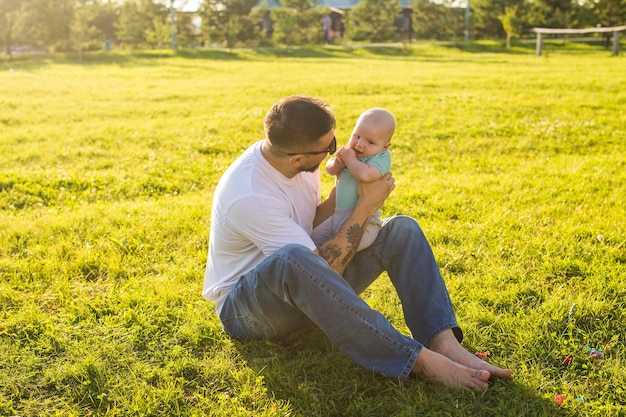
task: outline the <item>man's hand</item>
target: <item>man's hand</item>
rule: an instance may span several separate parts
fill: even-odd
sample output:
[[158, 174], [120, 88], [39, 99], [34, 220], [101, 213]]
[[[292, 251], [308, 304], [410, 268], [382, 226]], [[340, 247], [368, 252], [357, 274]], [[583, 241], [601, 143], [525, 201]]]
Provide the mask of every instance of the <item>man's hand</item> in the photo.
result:
[[363, 208], [369, 211], [373, 214], [376, 210], [380, 209], [391, 192], [395, 187], [395, 181], [391, 173], [389, 172], [380, 178], [374, 181], [366, 183], [359, 181], [357, 191], [359, 198], [356, 205], [363, 205]]
[[379, 179], [369, 183], [359, 183], [358, 190], [359, 198], [351, 214], [337, 233], [330, 239], [315, 251], [326, 260], [330, 267], [342, 275], [346, 267], [355, 255], [366, 225], [371, 215], [382, 206], [385, 200], [395, 187], [394, 180], [391, 173], [387, 173]]

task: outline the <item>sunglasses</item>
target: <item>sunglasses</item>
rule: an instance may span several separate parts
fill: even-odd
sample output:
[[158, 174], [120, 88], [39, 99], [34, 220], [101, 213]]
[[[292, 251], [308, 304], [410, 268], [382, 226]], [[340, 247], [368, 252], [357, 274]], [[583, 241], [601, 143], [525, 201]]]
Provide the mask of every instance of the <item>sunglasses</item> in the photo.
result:
[[334, 136], [328, 148], [324, 150], [321, 151], [307, 152], [287, 153], [288, 156], [301, 155], [317, 155], [325, 153], [332, 155], [336, 152], [337, 143], [336, 141], [336, 137]]

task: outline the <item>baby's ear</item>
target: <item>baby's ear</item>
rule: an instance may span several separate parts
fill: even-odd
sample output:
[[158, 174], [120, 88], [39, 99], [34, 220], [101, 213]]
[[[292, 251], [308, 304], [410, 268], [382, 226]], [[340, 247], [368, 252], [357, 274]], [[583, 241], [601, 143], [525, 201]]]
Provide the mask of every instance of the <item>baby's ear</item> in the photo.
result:
[[385, 147], [382, 149], [387, 150], [391, 147], [391, 142], [387, 142], [384, 146]]

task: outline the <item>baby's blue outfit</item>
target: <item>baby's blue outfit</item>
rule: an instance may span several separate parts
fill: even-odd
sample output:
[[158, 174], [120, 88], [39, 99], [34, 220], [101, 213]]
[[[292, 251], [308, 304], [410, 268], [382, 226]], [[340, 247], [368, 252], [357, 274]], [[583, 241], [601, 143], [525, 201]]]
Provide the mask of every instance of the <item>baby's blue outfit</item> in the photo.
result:
[[[341, 172], [336, 187], [336, 208], [334, 214], [313, 230], [311, 236], [316, 245], [319, 247], [334, 235], [341, 228], [345, 221], [349, 216], [358, 199], [357, 188], [357, 180], [353, 177], [348, 168], [344, 168]], [[376, 211], [371, 217], [364, 231], [364, 234], [357, 250], [361, 250], [369, 246], [375, 239], [381, 226], [380, 211]], [[370, 157], [363, 158], [359, 158], [360, 161], [377, 167], [383, 175], [390, 171], [391, 165], [391, 153], [387, 150], [383, 151]]]

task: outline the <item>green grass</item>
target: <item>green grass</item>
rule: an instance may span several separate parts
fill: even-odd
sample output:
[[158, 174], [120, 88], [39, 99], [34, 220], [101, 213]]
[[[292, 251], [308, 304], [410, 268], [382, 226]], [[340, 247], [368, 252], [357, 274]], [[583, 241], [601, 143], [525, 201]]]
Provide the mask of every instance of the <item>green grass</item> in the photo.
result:
[[[0, 65], [0, 415], [39, 416], [93, 415], [130, 416], [625, 416], [626, 262], [626, 77], [623, 56], [613, 57], [598, 45], [546, 43], [543, 57], [536, 58], [533, 44], [506, 50], [494, 42], [459, 47], [423, 45], [401, 48], [310, 48], [182, 52], [178, 54], [89, 54], [81, 65], [73, 55], [30, 56]], [[247, 146], [262, 136], [262, 117], [276, 99], [297, 92], [326, 98], [337, 112], [339, 142], [345, 143], [356, 118], [365, 108], [382, 105], [394, 113], [399, 124], [392, 147], [397, 188], [382, 209], [385, 215], [406, 214], [417, 218], [431, 241], [466, 336], [464, 344], [470, 351], [490, 350], [489, 362], [514, 369], [515, 382], [496, 381], [486, 392], [459, 392], [414, 379], [400, 383], [362, 369], [334, 348], [317, 328], [304, 329], [282, 341], [238, 343], [223, 335], [212, 305], [201, 298], [212, 192], [223, 170]], [[362, 295], [405, 333], [399, 302], [385, 276]], [[604, 349], [604, 358], [590, 359], [587, 346]], [[561, 406], [552, 400], [559, 393], [566, 398]], [[561, 363], [568, 354], [574, 358], [569, 367]], [[324, 177], [326, 192], [332, 179]]]

